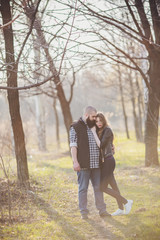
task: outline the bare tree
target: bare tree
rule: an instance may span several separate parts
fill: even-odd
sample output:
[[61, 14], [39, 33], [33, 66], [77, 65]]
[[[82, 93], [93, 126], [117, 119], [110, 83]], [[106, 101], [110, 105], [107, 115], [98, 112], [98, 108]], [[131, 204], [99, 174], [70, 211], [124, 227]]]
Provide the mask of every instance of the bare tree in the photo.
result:
[[[69, 32], [65, 31], [69, 35], [63, 39], [65, 44], [63, 48], [57, 50], [58, 61], [60, 60], [59, 67], [51, 54], [51, 49], [50, 45], [52, 41], [56, 38], [56, 35], [53, 36], [53, 39], [49, 39], [46, 37], [46, 33], [43, 27], [43, 22], [40, 17], [36, 15], [38, 7], [41, 1], [41, 0], [36, 1], [23, 0], [20, 5], [14, 0], [14, 6], [20, 11], [22, 16], [24, 11], [30, 23], [29, 27], [29, 31], [22, 45], [19, 56], [18, 55], [17, 62], [18, 62], [20, 58], [23, 54], [24, 49], [25, 49], [25, 53], [28, 57], [30, 53], [26, 52], [25, 45], [31, 33], [33, 28], [39, 40], [40, 44], [39, 46], [43, 52], [46, 59], [47, 64], [49, 67], [49, 74], [46, 80], [46, 75], [41, 82], [36, 82], [36, 83], [31, 81], [29, 85], [18, 87], [12, 87], [0, 86], [0, 89], [17, 90], [21, 90], [30, 89], [34, 87], [38, 87], [42, 85], [47, 82], [52, 81], [55, 86], [55, 91], [61, 107], [64, 119], [65, 126], [68, 134], [70, 126], [72, 121], [72, 117], [70, 109], [70, 101], [71, 97], [67, 100], [63, 86], [63, 84], [60, 76], [64, 59], [66, 54], [68, 44], [72, 33], [72, 29], [74, 22], [76, 10], [76, 6], [77, 0], [74, 3], [75, 6], [74, 11], [70, 13], [72, 20], [71, 26]], [[61, 21], [58, 25], [60, 29], [56, 31], [61, 31], [65, 27], [65, 22]], [[49, 1], [45, 2], [47, 3], [43, 2], [45, 6], [40, 13], [45, 13]], [[61, 49], [61, 58], [58, 56], [60, 51]], [[22, 72], [20, 72], [18, 76], [22, 76]], [[17, 39], [20, 44], [21, 39]], [[26, 58], [24, 55], [24, 61], [26, 61], [25, 58]], [[63, 15], [63, 11], [61, 14]], [[26, 25], [25, 21], [24, 22]]]
[[[58, 72], [57, 70], [54, 63], [50, 53], [49, 50], [49, 45], [46, 40], [44, 33], [43, 35], [42, 27], [40, 19], [36, 18], [35, 20], [34, 27], [35, 29], [41, 45], [40, 45], [43, 49], [49, 66], [50, 72], [51, 72], [53, 76], [53, 80], [57, 91], [57, 96], [60, 102], [62, 111], [63, 113], [64, 121], [68, 135], [69, 133], [70, 124], [72, 123], [72, 116], [71, 114], [69, 101], [67, 101], [64, 91], [61, 81], [60, 76], [61, 64]], [[24, 3], [24, 7], [26, 15], [32, 23], [34, 15], [35, 9], [34, 3], [30, 5], [28, 1], [23, 1]], [[65, 54], [65, 49], [64, 52]]]
[[[158, 156], [158, 123], [159, 117], [160, 95], [160, 77], [159, 79], [160, 73], [159, 63], [160, 57], [160, 24], [159, 26], [160, 16], [157, 7], [158, 7], [157, 2], [153, 0], [144, 1], [140, 0], [130, 1], [127, 0], [115, 2], [107, 1], [100, 1], [97, 6], [90, 3], [88, 4], [78, 0], [83, 6], [83, 8], [79, 9], [81, 16], [84, 15], [88, 22], [90, 22], [90, 29], [81, 29], [86, 33], [91, 34], [95, 36], [99, 45], [93, 45], [93, 43], [83, 43], [86, 47], [94, 49], [98, 53], [109, 59], [139, 72], [141, 75], [148, 89], [148, 95], [147, 112], [145, 128], [145, 165], [149, 166], [153, 164], [159, 165]], [[119, 36], [134, 41], [138, 44], [141, 50], [143, 45], [145, 49], [146, 60], [143, 56], [140, 51], [138, 56], [133, 55], [131, 50], [129, 54], [117, 39], [119, 39]], [[142, 66], [142, 61], [148, 61], [148, 70], [146, 73]], [[110, 33], [115, 34], [115, 41], [114, 43], [110, 37]], [[114, 53], [118, 52], [118, 56]], [[127, 23], [129, 18], [129, 24]], [[107, 9], [107, 11], [103, 10]]]
[[[21, 117], [20, 113], [19, 98], [19, 94], [17, 90], [12, 91], [8, 89], [8, 98], [9, 108], [12, 126], [14, 138], [15, 147], [15, 151], [17, 163], [17, 170], [18, 180], [21, 185], [29, 186], [29, 176], [28, 169], [26, 152], [24, 135]], [[14, 50], [13, 35], [12, 24], [10, 24], [3, 28], [3, 29], [5, 44], [6, 60], [7, 68], [6, 66], [7, 78], [7, 86], [10, 87], [17, 87], [17, 76], [18, 62], [16, 63], [14, 55]], [[1, 11], [3, 22], [4, 27], [7, 23], [12, 21], [10, 5], [10, 1], [8, 0], [2, 0], [1, 3]]]

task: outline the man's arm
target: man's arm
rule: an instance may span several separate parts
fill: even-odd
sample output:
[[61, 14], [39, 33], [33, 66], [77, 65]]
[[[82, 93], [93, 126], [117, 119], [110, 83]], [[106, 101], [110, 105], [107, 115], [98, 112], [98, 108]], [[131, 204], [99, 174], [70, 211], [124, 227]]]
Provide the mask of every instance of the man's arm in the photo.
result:
[[77, 147], [73, 146], [72, 148], [71, 146], [71, 154], [73, 162], [73, 167], [74, 171], [80, 171], [80, 166], [77, 159]]
[[74, 171], [80, 171], [80, 165], [77, 158], [77, 135], [74, 128], [72, 126], [70, 129], [70, 142], [71, 154], [73, 162], [73, 167]]

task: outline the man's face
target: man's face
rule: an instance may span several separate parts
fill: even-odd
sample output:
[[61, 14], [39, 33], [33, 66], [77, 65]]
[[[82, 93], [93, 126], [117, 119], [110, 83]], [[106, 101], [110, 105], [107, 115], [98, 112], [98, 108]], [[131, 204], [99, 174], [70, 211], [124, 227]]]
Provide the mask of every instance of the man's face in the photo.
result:
[[96, 112], [92, 112], [89, 116], [89, 118], [91, 121], [95, 121], [96, 119]]
[[95, 126], [96, 114], [96, 112], [94, 112], [90, 113], [90, 114], [86, 116], [86, 120], [87, 124], [89, 127], [89, 128], [93, 128], [91, 127]]

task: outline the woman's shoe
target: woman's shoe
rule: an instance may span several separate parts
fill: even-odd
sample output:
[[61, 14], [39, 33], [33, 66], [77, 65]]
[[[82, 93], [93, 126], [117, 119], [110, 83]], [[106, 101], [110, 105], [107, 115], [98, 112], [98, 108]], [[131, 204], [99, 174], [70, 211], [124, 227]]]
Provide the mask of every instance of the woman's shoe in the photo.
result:
[[110, 215], [115, 216], [124, 215], [125, 214], [124, 211], [125, 210], [119, 209]]
[[128, 202], [124, 205], [125, 211], [126, 216], [128, 213], [129, 215], [129, 213], [131, 210], [133, 202], [133, 200], [127, 200]]

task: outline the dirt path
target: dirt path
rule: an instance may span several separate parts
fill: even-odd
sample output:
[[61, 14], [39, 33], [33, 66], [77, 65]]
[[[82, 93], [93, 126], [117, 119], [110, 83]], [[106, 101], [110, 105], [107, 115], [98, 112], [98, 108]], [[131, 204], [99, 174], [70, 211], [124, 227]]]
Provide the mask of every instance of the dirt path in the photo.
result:
[[[91, 184], [89, 187], [88, 198], [88, 207], [90, 212], [89, 217], [90, 218], [86, 221], [91, 225], [94, 230], [94, 231], [89, 234], [88, 235], [88, 239], [95, 240], [116, 240], [125, 239], [122, 237], [118, 236], [114, 233], [116, 229], [115, 228], [118, 222], [113, 218], [115, 217], [109, 217], [101, 218], [98, 213], [98, 211], [95, 206], [93, 189], [92, 188]], [[108, 207], [109, 209], [109, 206]]]

